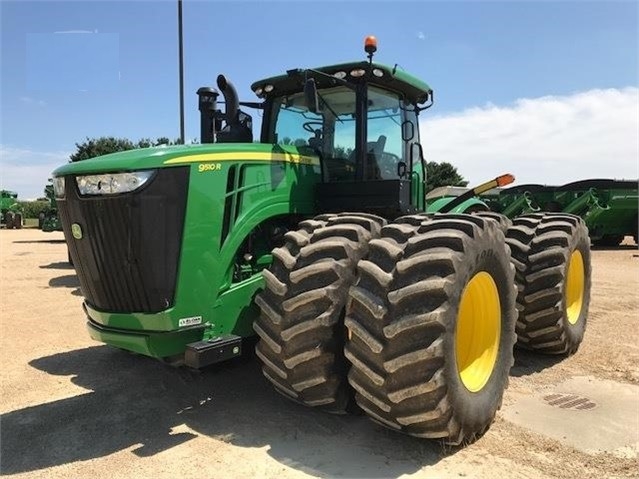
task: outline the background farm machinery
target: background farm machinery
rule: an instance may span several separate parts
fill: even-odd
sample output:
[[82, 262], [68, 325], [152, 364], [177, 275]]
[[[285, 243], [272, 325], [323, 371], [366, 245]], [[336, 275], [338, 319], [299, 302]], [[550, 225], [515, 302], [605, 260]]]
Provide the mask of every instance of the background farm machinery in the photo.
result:
[[45, 232], [63, 231], [62, 224], [58, 215], [57, 204], [52, 184], [47, 184], [44, 191], [49, 203], [48, 208], [40, 213], [38, 217], [38, 228]]
[[[639, 195], [638, 180], [588, 179], [559, 186], [553, 186], [537, 184], [526, 184], [503, 189], [493, 189], [481, 195], [482, 202], [491, 210], [512, 218], [522, 215], [542, 211], [570, 213], [582, 217], [588, 227], [591, 240], [594, 246], [615, 246], [620, 244], [626, 236], [632, 236], [637, 244]], [[443, 187], [430, 191], [427, 196], [432, 207], [437, 208], [439, 203], [447, 201], [452, 197], [457, 197], [469, 190], [465, 188], [453, 187]], [[468, 206], [475, 209], [483, 208], [478, 204]]]
[[22, 208], [18, 200], [18, 194], [12, 191], [2, 190], [0, 193], [0, 210], [1, 214], [0, 219], [0, 223], [4, 225], [8, 229], [20, 229], [23, 225], [23, 213]]

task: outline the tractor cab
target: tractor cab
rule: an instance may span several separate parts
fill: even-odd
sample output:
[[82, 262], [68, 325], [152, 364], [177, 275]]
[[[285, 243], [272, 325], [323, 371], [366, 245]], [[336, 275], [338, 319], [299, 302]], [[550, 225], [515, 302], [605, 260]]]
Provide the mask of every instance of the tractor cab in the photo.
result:
[[425, 209], [424, 196], [425, 164], [419, 137], [418, 113], [432, 104], [432, 90], [427, 84], [397, 69], [373, 62], [373, 55], [376, 50], [376, 39], [368, 36], [365, 46], [369, 61], [339, 64], [315, 69], [291, 69], [284, 75], [257, 81], [251, 87], [257, 96], [264, 100], [264, 118], [261, 134], [261, 142], [276, 145], [293, 145], [320, 158], [322, 180], [316, 187], [316, 198], [324, 211], [365, 210], [392, 217]]
[[[258, 108], [264, 111], [259, 143], [273, 145], [275, 153], [293, 145], [304, 155], [319, 157], [321, 180], [316, 186], [315, 198], [322, 211], [369, 211], [389, 218], [425, 210], [424, 184], [425, 180], [425, 165], [419, 137], [418, 113], [432, 105], [432, 90], [426, 83], [394, 67], [372, 62], [377, 40], [368, 36], [365, 43], [368, 61], [345, 63], [311, 69], [292, 69], [282, 75], [257, 81], [250, 87], [262, 102], [239, 102], [234, 87], [222, 76], [218, 77], [218, 86], [224, 95], [227, 111], [223, 115], [215, 109], [217, 92], [209, 88], [199, 89], [203, 142], [252, 141], [247, 128], [252, 122], [247, 114], [240, 110], [239, 106]], [[223, 117], [227, 122], [221, 129]]]
[[0, 192], [0, 196], [4, 199], [9, 199], [16, 200], [18, 195], [17, 193], [12, 191], [3, 190]]

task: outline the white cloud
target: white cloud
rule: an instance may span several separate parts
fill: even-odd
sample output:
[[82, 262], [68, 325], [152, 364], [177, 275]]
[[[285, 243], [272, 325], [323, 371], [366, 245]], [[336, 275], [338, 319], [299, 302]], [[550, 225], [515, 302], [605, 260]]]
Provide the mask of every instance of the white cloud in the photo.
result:
[[64, 31], [55, 31], [54, 34], [88, 34], [97, 33], [97, 30], [93, 31], [89, 30], [68, 30]]
[[31, 97], [25, 96], [21, 97], [20, 98], [21, 102], [28, 105], [36, 105], [42, 107], [46, 106], [46, 102], [42, 100], [35, 99]]
[[506, 172], [512, 173], [516, 179], [515, 185], [528, 183], [561, 184], [582, 179], [595, 178], [636, 179], [639, 175], [639, 88], [629, 87], [622, 89], [591, 90], [567, 96], [551, 96], [529, 99], [520, 99], [510, 106], [488, 105], [428, 119], [428, 111], [422, 115], [421, 138], [428, 161], [446, 161], [455, 165], [460, 173], [474, 185]]
[[417, 34], [417, 38], [420, 40], [424, 40], [426, 38], [424, 32], [420, 31]]
[[0, 145], [0, 188], [18, 192], [20, 200], [29, 200], [43, 196], [43, 190], [54, 169], [68, 162], [70, 153], [66, 152], [42, 152], [21, 148], [17, 148], [5, 145]]

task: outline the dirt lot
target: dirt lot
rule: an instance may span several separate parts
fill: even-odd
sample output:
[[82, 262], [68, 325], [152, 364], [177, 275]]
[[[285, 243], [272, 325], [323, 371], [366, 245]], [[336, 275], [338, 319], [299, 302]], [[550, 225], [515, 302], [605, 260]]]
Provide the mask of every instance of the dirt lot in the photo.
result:
[[[273, 391], [262, 376], [254, 359], [211, 368], [199, 374], [183, 371], [93, 342], [86, 333], [77, 278], [66, 260], [66, 247], [60, 234], [28, 230], [0, 231], [2, 280], [1, 317], [2, 402], [0, 465], [2, 474], [24, 477], [155, 477], [159, 478], [338, 477], [384, 478], [388, 477], [561, 478], [639, 477], [636, 443], [623, 454], [582, 452], [564, 443], [508, 422], [502, 412], [489, 432], [477, 442], [459, 451], [442, 450], [437, 444], [402, 436], [381, 428], [362, 416], [331, 416], [290, 403]], [[561, 360], [518, 352], [503, 407], [510, 405], [523, 395], [541, 395], [569, 377], [585, 376], [639, 385], [639, 259], [636, 248], [593, 252], [593, 295], [586, 339], [576, 356]]]

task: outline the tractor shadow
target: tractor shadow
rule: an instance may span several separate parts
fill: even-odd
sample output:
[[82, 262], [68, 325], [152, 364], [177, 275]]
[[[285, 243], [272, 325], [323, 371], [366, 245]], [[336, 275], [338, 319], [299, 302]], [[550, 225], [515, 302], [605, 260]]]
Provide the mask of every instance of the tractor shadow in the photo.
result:
[[514, 352], [514, 357], [515, 361], [513, 366], [510, 371], [510, 376], [517, 377], [527, 376], [536, 373], [540, 372], [548, 368], [552, 367], [566, 359], [566, 357], [562, 355], [544, 355], [537, 352], [515, 347]]
[[13, 243], [18, 244], [39, 244], [43, 243], [54, 244], [61, 244], [66, 242], [65, 239], [47, 239], [45, 240], [19, 240], [13, 241]]
[[[29, 472], [69, 463], [102, 457], [138, 445], [132, 452], [139, 457], [151, 456], [203, 435], [240, 447], [252, 448], [268, 446], [268, 454], [281, 463], [316, 477], [390, 478], [412, 473], [444, 458], [444, 451], [436, 442], [417, 439], [382, 428], [363, 416], [349, 415], [335, 416], [292, 403], [276, 393], [262, 375], [257, 361], [251, 356], [212, 367], [200, 372], [173, 368], [155, 360], [102, 346], [96, 346], [35, 359], [30, 365], [53, 376], [68, 376], [71, 382], [88, 390], [85, 394], [41, 404], [7, 413], [2, 416], [0, 450], [4, 475]], [[172, 431], [184, 424], [197, 433]]]
[[55, 262], [45, 265], [38, 266], [42, 269], [55, 269], [70, 270], [74, 270], [74, 268], [69, 262], [65, 261], [61, 261], [59, 262]]
[[79, 288], [80, 284], [77, 275], [73, 274], [65, 275], [53, 278], [49, 280], [49, 287], [60, 288], [58, 287], [75, 288]]
[[638, 251], [639, 247], [638, 245], [630, 244], [623, 244], [616, 246], [591, 246], [591, 251]]
[[[80, 297], [82, 296], [79, 280], [76, 274], [72, 274], [68, 275], [65, 275], [53, 278], [49, 280], [48, 286], [54, 288], [73, 288], [72, 295]], [[64, 263], [52, 263], [55, 264], [66, 264]], [[67, 269], [74, 269], [71, 267]]]

